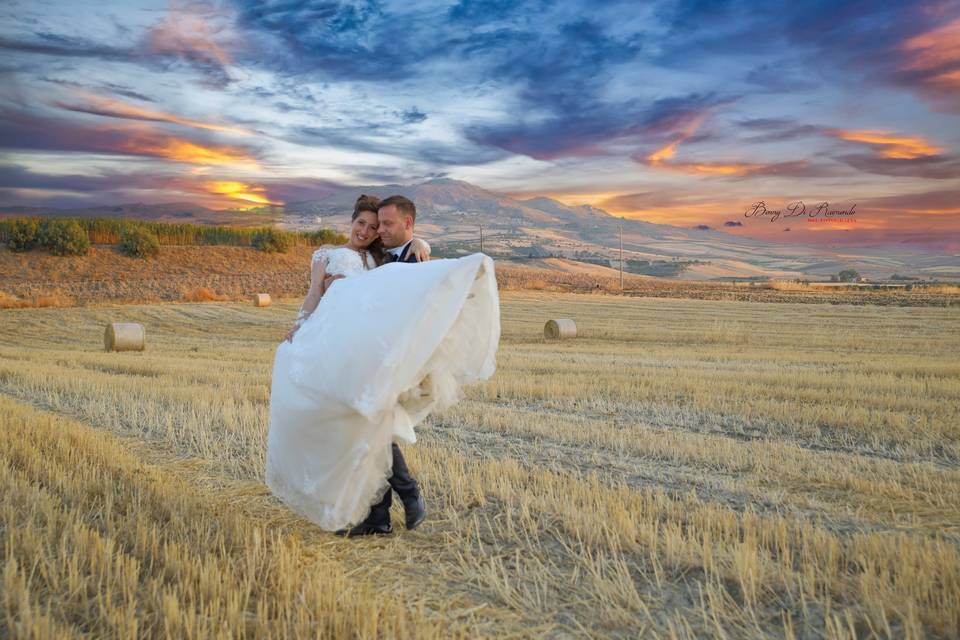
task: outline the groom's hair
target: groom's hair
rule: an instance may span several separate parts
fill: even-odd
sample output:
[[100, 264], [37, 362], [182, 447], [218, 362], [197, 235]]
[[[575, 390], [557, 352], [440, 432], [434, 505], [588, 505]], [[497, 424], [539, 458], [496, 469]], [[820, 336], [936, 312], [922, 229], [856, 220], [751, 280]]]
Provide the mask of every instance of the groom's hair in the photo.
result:
[[379, 202], [379, 208], [383, 208], [391, 205], [395, 206], [401, 215], [409, 215], [415, 222], [416, 216], [416, 208], [413, 202], [407, 198], [401, 195], [393, 195]]

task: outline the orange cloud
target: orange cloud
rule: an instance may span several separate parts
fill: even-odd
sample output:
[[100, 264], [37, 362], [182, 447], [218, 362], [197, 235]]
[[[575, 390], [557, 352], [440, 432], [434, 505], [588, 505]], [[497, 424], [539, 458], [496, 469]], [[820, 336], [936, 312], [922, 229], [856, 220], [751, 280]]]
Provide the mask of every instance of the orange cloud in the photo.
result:
[[703, 112], [694, 118], [680, 131], [675, 139], [670, 143], [647, 156], [647, 163], [651, 166], [659, 166], [664, 160], [672, 158], [675, 154], [678, 146], [692, 136], [701, 125], [709, 113]]
[[57, 103], [60, 107], [73, 111], [108, 117], [147, 121], [164, 122], [200, 129], [244, 135], [249, 135], [253, 132], [241, 128], [204, 122], [148, 109], [122, 102], [118, 100], [105, 98], [88, 92], [77, 92], [86, 104], [74, 105], [63, 103]]
[[864, 143], [873, 146], [878, 152], [881, 157], [899, 159], [913, 159], [937, 155], [942, 152], [942, 148], [936, 146], [920, 137], [911, 137], [878, 130], [853, 130], [827, 129], [826, 134], [845, 140]]
[[697, 131], [706, 118], [709, 112], [703, 112], [693, 119], [679, 132], [674, 140], [640, 160], [649, 166], [687, 174], [725, 176], [770, 175], [810, 175], [814, 170], [804, 161], [795, 161], [770, 164], [734, 162], [666, 162], [676, 156], [677, 148]]
[[908, 60], [900, 69], [910, 72], [918, 72], [924, 75], [923, 81], [929, 88], [946, 93], [960, 90], [960, 70], [957, 65], [960, 61], [960, 17], [942, 26], [904, 41], [899, 47], [907, 56]]
[[725, 175], [746, 175], [751, 173], [755, 173], [765, 168], [766, 165], [747, 163], [725, 163], [714, 162], [710, 163], [676, 163], [664, 166], [671, 170], [692, 174]]
[[257, 168], [257, 161], [246, 152], [238, 148], [224, 145], [213, 145], [205, 146], [188, 140], [149, 133], [139, 132], [121, 143], [121, 152], [158, 157], [191, 164]]
[[236, 181], [215, 181], [206, 183], [205, 182], [204, 187], [208, 192], [225, 196], [231, 199], [262, 205], [279, 205], [284, 203], [271, 201], [267, 196], [265, 188]]
[[176, 55], [188, 59], [198, 59], [217, 63], [224, 68], [233, 62], [228, 53], [213, 40], [216, 33], [202, 16], [181, 11], [175, 10], [149, 33], [148, 42], [156, 53]]

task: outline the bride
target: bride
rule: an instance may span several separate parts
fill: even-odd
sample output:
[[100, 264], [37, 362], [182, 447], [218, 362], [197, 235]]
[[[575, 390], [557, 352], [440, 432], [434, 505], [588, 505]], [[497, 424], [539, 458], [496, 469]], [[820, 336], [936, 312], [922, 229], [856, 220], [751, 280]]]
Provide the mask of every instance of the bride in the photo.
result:
[[[362, 195], [355, 206], [349, 243], [340, 247], [321, 247], [313, 255], [311, 286], [294, 327], [277, 348], [273, 370], [266, 466], [266, 485], [286, 504], [326, 530], [337, 531], [363, 522], [384, 492], [393, 471], [392, 442], [416, 442], [414, 427], [432, 411], [449, 406], [462, 397], [461, 386], [493, 375], [500, 330], [499, 303], [492, 259], [480, 253], [453, 260], [436, 260], [416, 265], [384, 262], [384, 250], [378, 232], [378, 200]], [[415, 238], [408, 249], [419, 256], [428, 254], [429, 246]], [[330, 275], [345, 276], [323, 287]]]

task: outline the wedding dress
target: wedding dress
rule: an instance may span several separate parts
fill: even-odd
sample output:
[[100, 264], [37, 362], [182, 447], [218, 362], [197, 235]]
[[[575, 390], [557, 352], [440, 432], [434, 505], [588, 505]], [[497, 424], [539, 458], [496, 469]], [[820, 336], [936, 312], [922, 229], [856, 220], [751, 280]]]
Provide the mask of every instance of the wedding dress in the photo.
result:
[[326, 272], [348, 276], [333, 283], [290, 342], [282, 342], [277, 349], [273, 369], [265, 481], [274, 494], [299, 513], [326, 530], [338, 530], [362, 521], [389, 483], [393, 441], [413, 443], [417, 439], [413, 428], [431, 412], [451, 405], [462, 397], [462, 386], [491, 377], [495, 369], [495, 357], [500, 335], [499, 300], [492, 260], [484, 254], [412, 264], [392, 263], [368, 270], [360, 254], [347, 247], [317, 250], [313, 259], [326, 261]]

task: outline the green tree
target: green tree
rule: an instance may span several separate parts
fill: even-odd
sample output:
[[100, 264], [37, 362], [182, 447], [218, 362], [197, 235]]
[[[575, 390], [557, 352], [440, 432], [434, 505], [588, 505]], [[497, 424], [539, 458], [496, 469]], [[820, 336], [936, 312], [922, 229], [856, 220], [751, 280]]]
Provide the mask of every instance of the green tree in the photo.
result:
[[75, 220], [70, 219], [52, 218], [43, 221], [40, 225], [38, 233], [38, 241], [41, 246], [50, 250], [53, 254], [58, 256], [85, 255], [91, 246], [88, 235], [84, 228]]
[[838, 276], [839, 282], [850, 282], [854, 281], [860, 277], [860, 274], [856, 270], [852, 269], [847, 269], [839, 272]]
[[286, 253], [289, 249], [291, 245], [291, 240], [288, 234], [278, 230], [268, 227], [260, 230], [255, 233], [252, 240], [252, 245], [258, 249], [265, 252], [272, 253], [276, 252], [281, 253]]
[[121, 252], [126, 255], [133, 257], [144, 258], [154, 257], [159, 254], [160, 246], [159, 241], [156, 235], [144, 227], [138, 226], [133, 226], [124, 229], [121, 235], [119, 247]]
[[36, 219], [27, 218], [23, 219], [14, 220], [8, 233], [7, 244], [10, 251], [20, 252], [32, 250], [37, 244], [39, 225]]

